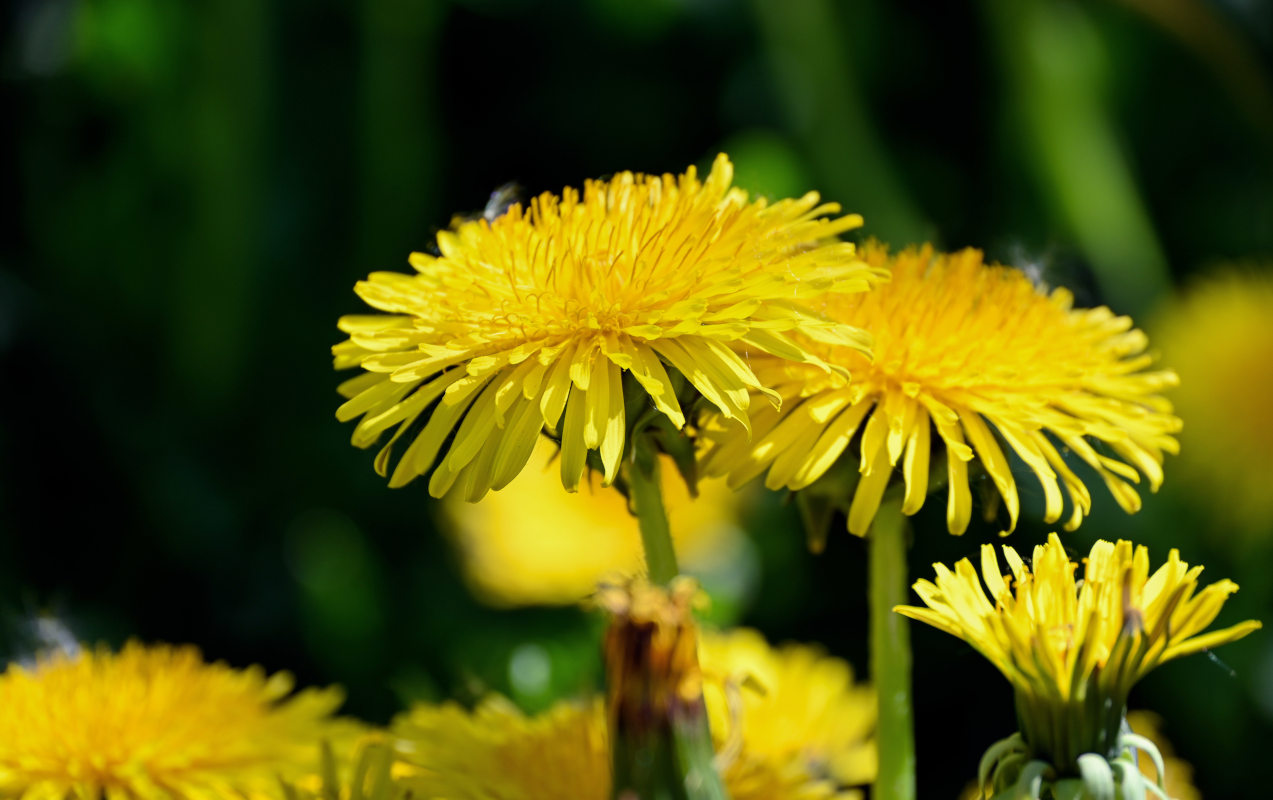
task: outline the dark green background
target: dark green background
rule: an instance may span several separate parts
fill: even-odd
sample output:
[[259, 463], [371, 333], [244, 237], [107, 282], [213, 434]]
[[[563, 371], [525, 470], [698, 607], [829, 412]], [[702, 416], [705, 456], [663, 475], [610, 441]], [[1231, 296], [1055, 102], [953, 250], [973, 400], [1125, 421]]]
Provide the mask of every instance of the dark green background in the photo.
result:
[[[930, 239], [945, 247], [981, 246], [994, 258], [1041, 268], [1048, 282], [1073, 286], [1081, 300], [1143, 317], [1185, 277], [1220, 259], [1273, 256], [1273, 7], [1265, 3], [997, 0], [978, 3], [677, 0], [473, 0], [450, 2], [291, 0], [23, 0], [2, 11], [3, 176], [9, 210], [0, 219], [0, 642], [12, 657], [26, 654], [34, 615], [56, 613], [81, 639], [190, 641], [233, 663], [293, 669], [305, 683], [342, 682], [349, 690], [348, 711], [382, 722], [408, 697], [471, 699], [490, 689], [508, 691], [509, 653], [536, 642], [551, 656], [553, 692], [570, 693], [596, 682], [595, 621], [572, 609], [495, 612], [476, 605], [459, 582], [422, 482], [390, 492], [338, 422], [329, 351], [338, 315], [361, 310], [350, 287], [370, 270], [397, 269], [457, 212], [481, 210], [491, 189], [513, 179], [534, 193], [627, 169], [670, 172], [730, 151], [743, 187], [780, 196], [814, 189], [867, 217], [866, 232], [899, 244]], [[1247, 796], [1273, 779], [1273, 648], [1264, 632], [1219, 652], [1167, 666], [1144, 682], [1133, 703], [1158, 710], [1209, 798]], [[740, 618], [778, 639], [814, 640], [864, 666], [863, 545], [840, 532], [820, 558], [807, 555], [793, 515], [774, 498], [753, 525], [764, 573]], [[914, 629], [921, 796], [950, 797], [974, 774], [981, 749], [1014, 727], [1007, 684], [966, 645], [928, 629]], [[1170, 462], [1165, 492], [1129, 519], [1094, 484], [1096, 515], [1066, 541], [1081, 551], [1097, 536], [1136, 538], [1160, 561], [1169, 546], [1244, 586], [1220, 622], [1273, 613], [1269, 546], [1234, 536], [1174, 492]], [[970, 555], [1002, 526], [978, 523], [961, 539], [945, 534], [938, 502], [918, 516], [911, 574], [926, 578], [931, 562]], [[1047, 532], [1028, 518], [1011, 542], [1029, 547]], [[1028, 476], [1020, 484], [1036, 521], [1042, 499]], [[544, 694], [517, 698], [532, 709], [551, 700]]]

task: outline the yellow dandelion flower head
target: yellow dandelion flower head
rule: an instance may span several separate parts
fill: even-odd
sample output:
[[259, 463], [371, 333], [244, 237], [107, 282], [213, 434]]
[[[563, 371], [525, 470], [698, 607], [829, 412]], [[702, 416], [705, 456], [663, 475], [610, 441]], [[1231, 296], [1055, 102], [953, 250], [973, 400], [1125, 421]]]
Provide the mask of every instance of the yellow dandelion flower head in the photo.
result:
[[986, 265], [976, 249], [941, 255], [928, 246], [890, 254], [884, 246], [872, 243], [861, 254], [870, 265], [891, 267], [892, 281], [867, 294], [826, 298], [827, 315], [862, 326], [874, 337], [874, 362], [852, 350], [829, 345], [809, 346], [820, 358], [849, 370], [852, 379], [761, 356], [751, 358], [758, 378], [783, 396], [782, 409], [762, 409], [753, 416], [753, 440], [733, 435], [717, 420], [716, 443], [705, 456], [709, 474], [728, 474], [735, 486], [768, 470], [767, 487], [803, 490], [828, 471], [861, 429], [859, 480], [849, 509], [848, 529], [865, 536], [896, 466], [900, 465], [905, 484], [903, 512], [914, 514], [928, 494], [931, 428], [944, 444], [948, 529], [957, 535], [966, 529], [972, 512], [968, 467], [976, 457], [1003, 499], [1013, 529], [1019, 513], [1018, 491], [1002, 441], [1032, 470], [1043, 488], [1046, 521], [1057, 522], [1063, 510], [1062, 486], [1073, 505], [1067, 528], [1077, 527], [1090, 508], [1089, 491], [1058, 451], [1058, 441], [1094, 469], [1127, 512], [1138, 510], [1141, 499], [1131, 484], [1143, 474], [1154, 491], [1162, 481], [1163, 452], [1176, 452], [1174, 433], [1181, 424], [1159, 391], [1176, 383], [1174, 372], [1146, 370], [1152, 361], [1144, 334], [1106, 308], [1074, 309], [1068, 290], [1039, 291], [1020, 270]]
[[[873, 688], [854, 682], [853, 669], [845, 660], [828, 656], [817, 647], [793, 644], [772, 648], [757, 630], [739, 629], [726, 632], [705, 632], [699, 645], [711, 731], [721, 753], [739, 744], [738, 757], [727, 759], [726, 782], [745, 787], [754, 776], [764, 780], [774, 775], [799, 774], [803, 783], [820, 776], [836, 787], [862, 787], [874, 781], [878, 767], [875, 731], [877, 706]], [[861, 796], [858, 791], [840, 788], [846, 797]]]
[[384, 315], [346, 316], [338, 324], [351, 338], [333, 348], [336, 368], [361, 367], [365, 372], [341, 385], [341, 421], [362, 417], [351, 438], [356, 447], [369, 447], [391, 428], [397, 429], [375, 459], [376, 470], [386, 476], [394, 444], [402, 437], [411, 441], [389, 476], [393, 487], [432, 471], [428, 490], [439, 497], [454, 488], [469, 501], [508, 484], [526, 463], [543, 428], [561, 440], [561, 483], [576, 490], [591, 451], [597, 451], [607, 485], [615, 479], [626, 438], [626, 414], [641, 415], [643, 396], [678, 429], [684, 424], [680, 379], [727, 418], [748, 424], [750, 393], [767, 393], [738, 350], [818, 363], [808, 346], [792, 337], [864, 350], [870, 341], [859, 329], [827, 320], [807, 307], [821, 293], [864, 291], [881, 275], [857, 259], [853, 245], [834, 238], [862, 221], [855, 215], [833, 217], [839, 206], [820, 202], [817, 193], [770, 203], [731, 186], [733, 166], [722, 154], [704, 181], [691, 168], [681, 176], [624, 173], [555, 195], [547, 193], [492, 220], [470, 220], [437, 235], [438, 255], [412, 254], [415, 275], [375, 272], [355, 287], [361, 298]]
[[1169, 304], [1156, 319], [1155, 342], [1181, 375], [1181, 386], [1172, 395], [1180, 416], [1188, 422], [1180, 436], [1184, 446], [1179, 463], [1187, 485], [1225, 520], [1245, 530], [1269, 530], [1273, 520], [1273, 409], [1267, 399], [1273, 395], [1273, 321], [1268, 314], [1273, 305], [1273, 275], [1267, 270], [1228, 268], [1200, 280]]
[[[724, 785], [734, 800], [854, 800], [862, 795], [855, 787], [874, 778], [873, 704], [852, 681], [846, 664], [809, 648], [789, 647], [772, 653], [756, 633], [710, 635], [703, 640], [704, 669], [722, 674], [748, 673], [764, 692], [743, 688], [751, 695], [737, 702], [722, 688], [708, 700]], [[599, 800], [611, 797], [610, 745], [605, 704], [600, 698], [587, 702], [561, 702], [539, 716], [527, 716], [502, 697], [491, 697], [470, 712], [453, 703], [416, 706], [398, 717], [391, 726], [400, 762], [397, 779], [416, 796], [474, 800], [497, 797], [507, 800], [554, 800], [565, 797]]]
[[[598, 476], [590, 476], [590, 490], [571, 495], [560, 491], [560, 481], [550, 467], [556, 448], [542, 436], [531, 465], [504, 489], [473, 505], [454, 494], [444, 498], [444, 510], [452, 523], [446, 530], [456, 543], [465, 580], [479, 597], [495, 606], [576, 603], [594, 592], [600, 580], [611, 572], [631, 576], [645, 571], [643, 551], [636, 519], [629, 512], [624, 497], [616, 491], [600, 490]], [[662, 489], [678, 555], [684, 572], [692, 574], [742, 547], [742, 530], [738, 520], [738, 495], [720, 481], [699, 481], [699, 496], [692, 499], [669, 457], [662, 457]]]
[[453, 800], [486, 800], [495, 796], [504, 800], [557, 800], [562, 797], [583, 800], [608, 800], [611, 791], [610, 757], [604, 707], [600, 701], [559, 703], [541, 715], [530, 718], [503, 697], [490, 697], [471, 712], [452, 702], [437, 706], [420, 704], [397, 717], [391, 727], [401, 765], [399, 781], [418, 797], [443, 797]]
[[32, 800], [62, 800], [66, 797], [157, 800], [175, 797], [277, 797], [280, 778], [298, 777], [318, 770], [320, 739], [351, 735], [353, 725], [330, 717], [343, 698], [339, 689], [307, 690], [289, 696], [294, 683], [287, 673], [266, 674], [259, 666], [237, 671], [221, 663], [206, 664], [196, 648], [129, 643], [117, 654], [103, 648], [43, 656], [32, 666], [10, 664], [0, 680], [0, 794]]
[[[960, 560], [953, 569], [935, 563], [936, 581], [918, 580], [913, 587], [926, 607], [899, 606], [894, 610], [965, 640], [995, 665], [1014, 685], [1025, 741], [1050, 756], [1053, 764], [1067, 764], [1084, 752], [1098, 752], [1097, 743], [1108, 749], [1115, 743], [1131, 687], [1160, 663], [1236, 640], [1261, 627], [1258, 621], [1246, 621], [1220, 630], [1204, 633], [1238, 585], [1226, 579], [1198, 589], [1201, 566], [1190, 567], [1173, 548], [1166, 562], [1150, 575], [1147, 549], [1127, 541], [1097, 541], [1083, 562], [1081, 576], [1055, 533], [1045, 545], [1035, 546], [1029, 566], [1012, 547], [1002, 547], [1011, 575], [1002, 575], [993, 545], [981, 546], [981, 580], [969, 559]], [[1077, 738], [1088, 749], [1070, 752], [1076, 742], [1051, 742], [1053, 732], [1071, 727], [1048, 729], [1057, 716], [1076, 717], [1092, 735]]]

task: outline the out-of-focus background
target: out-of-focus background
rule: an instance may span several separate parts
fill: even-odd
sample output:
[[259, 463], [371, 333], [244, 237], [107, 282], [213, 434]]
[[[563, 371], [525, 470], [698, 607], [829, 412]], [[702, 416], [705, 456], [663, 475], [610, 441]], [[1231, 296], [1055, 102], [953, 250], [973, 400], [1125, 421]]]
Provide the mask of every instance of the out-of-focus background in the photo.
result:
[[[5, 212], [0, 229], [0, 647], [9, 658], [30, 654], [32, 620], [53, 614], [82, 639], [196, 642], [211, 657], [293, 670], [304, 683], [343, 683], [350, 713], [383, 722], [409, 698], [472, 698], [500, 690], [530, 710], [598, 683], [597, 620], [572, 605], [516, 607], [470, 591], [448, 523], [422, 483], [391, 492], [332, 415], [338, 403], [329, 352], [338, 315], [361, 310], [351, 286], [371, 270], [398, 269], [457, 213], [480, 212], [495, 187], [514, 180], [532, 194], [627, 169], [674, 173], [728, 151], [742, 187], [776, 197], [816, 190], [867, 218], [865, 233], [894, 242], [971, 246], [1136, 319], [1183, 378], [1184, 455], [1168, 461], [1166, 487], [1135, 517], [1124, 516], [1088, 473], [1098, 509], [1066, 542], [1083, 552], [1097, 536], [1146, 542], [1156, 564], [1170, 548], [1243, 586], [1219, 622], [1273, 617], [1273, 290], [1273, 5], [1253, 0], [986, 0], [974, 4], [808, 0], [364, 0], [208, 0], [19, 0], [4, 6], [0, 58]], [[775, 495], [747, 497], [745, 533], [700, 570], [717, 595], [711, 617], [760, 627], [772, 640], [816, 641], [866, 671], [863, 543], [838, 530], [821, 557], [808, 554], [794, 511]], [[1140, 686], [1132, 705], [1155, 710], [1206, 797], [1240, 797], [1273, 779], [1273, 638], [1265, 631], [1220, 651], [1164, 666]], [[952, 797], [973, 776], [983, 747], [1014, 729], [1008, 685], [965, 644], [918, 625], [913, 628], [921, 796]], [[981, 521], [960, 539], [945, 534], [938, 502], [916, 517], [911, 575], [931, 576], [930, 562], [972, 555], [1003, 526]], [[1044, 539], [1038, 485], [1021, 476], [1028, 517], [1009, 541], [1024, 548]], [[527, 498], [522, 514], [554, 513], [552, 493]]]

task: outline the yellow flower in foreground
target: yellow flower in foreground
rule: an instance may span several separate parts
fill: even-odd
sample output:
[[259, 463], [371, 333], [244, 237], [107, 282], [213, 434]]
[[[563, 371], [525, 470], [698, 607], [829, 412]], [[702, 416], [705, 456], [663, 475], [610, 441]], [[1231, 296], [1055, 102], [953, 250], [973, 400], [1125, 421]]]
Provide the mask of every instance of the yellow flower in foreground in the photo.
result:
[[102, 649], [44, 656], [32, 667], [11, 664], [0, 680], [0, 795], [35, 800], [63, 800], [68, 797], [155, 800], [173, 798], [277, 798], [280, 780], [318, 771], [320, 739], [350, 734], [353, 725], [329, 717], [342, 700], [339, 689], [307, 690], [288, 697], [294, 682], [285, 672], [267, 676], [259, 666], [237, 671], [221, 663], [205, 664], [196, 648], [129, 644], [117, 655]]
[[1273, 274], [1229, 271], [1203, 279], [1166, 308], [1157, 321], [1156, 342], [1182, 375], [1182, 385], [1172, 397], [1187, 425], [1180, 435], [1184, 446], [1179, 463], [1185, 479], [1182, 484], [1193, 488], [1198, 496], [1222, 517], [1248, 529], [1267, 530], [1273, 526], [1273, 440], [1273, 357]]
[[1012, 529], [1019, 513], [1018, 492], [1002, 442], [1023, 460], [1042, 484], [1047, 522], [1059, 520], [1063, 508], [1062, 485], [1073, 508], [1066, 528], [1076, 527], [1090, 508], [1090, 492], [1062, 457], [1058, 442], [1096, 470], [1125, 511], [1137, 511], [1141, 500], [1132, 485], [1142, 472], [1154, 491], [1162, 481], [1163, 453], [1178, 449], [1172, 434], [1181, 426], [1159, 391], [1176, 383], [1174, 372], [1149, 370], [1146, 336], [1106, 308], [1075, 310], [1068, 290], [1041, 293], [1018, 269], [987, 266], [976, 249], [941, 255], [928, 246], [890, 255], [882, 245], [870, 244], [861, 255], [872, 266], [890, 266], [893, 280], [869, 293], [827, 297], [825, 311], [831, 318], [863, 327], [874, 337], [874, 362], [855, 350], [822, 343], [805, 343], [811, 351], [830, 364], [848, 369], [853, 379], [754, 353], [750, 361], [761, 383], [779, 391], [782, 409], [762, 408], [752, 417], [753, 438], [749, 441], [724, 420], [709, 421], [709, 437], [718, 440], [703, 464], [709, 474], [727, 474], [736, 486], [768, 470], [767, 487], [803, 490], [828, 471], [860, 431], [860, 477], [848, 515], [849, 531], [865, 535], [898, 463], [905, 482], [904, 513], [918, 512], [928, 492], [931, 428], [944, 443], [948, 530], [962, 534], [971, 516], [968, 464], [976, 457], [1004, 500]]
[[404, 435], [411, 441], [389, 478], [395, 487], [433, 470], [428, 490], [439, 497], [454, 487], [469, 501], [508, 484], [528, 460], [542, 428], [561, 440], [561, 483], [572, 491], [579, 485], [589, 451], [597, 450], [607, 485], [615, 479], [624, 448], [628, 415], [639, 416], [647, 400], [679, 429], [685, 422], [678, 374], [725, 417], [748, 425], [750, 392], [767, 392], [735, 349], [817, 363], [806, 341], [865, 351], [870, 338], [850, 325], [829, 322], [807, 307], [810, 299], [823, 293], [863, 291], [881, 276], [856, 258], [854, 246], [833, 237], [861, 224], [857, 215], [828, 218], [839, 206], [819, 203], [816, 192], [770, 204], [731, 186], [732, 166], [722, 154], [704, 182], [691, 167], [683, 176], [646, 176], [627, 172], [555, 195], [545, 194], [494, 219], [464, 222], [436, 237], [440, 255], [412, 254], [416, 275], [377, 272], [355, 287], [361, 298], [387, 315], [343, 317], [338, 324], [351, 338], [333, 348], [336, 368], [362, 367], [364, 373], [341, 385], [340, 420], [362, 417], [351, 438], [356, 447], [369, 447], [391, 428], [398, 428], [374, 461], [379, 473], [388, 474], [392, 446]]
[[[450, 495], [444, 507], [452, 523], [445, 527], [458, 546], [462, 570], [471, 588], [486, 601], [498, 606], [575, 603], [594, 592], [600, 579], [611, 572], [633, 575], [644, 571], [644, 556], [636, 518], [629, 513], [625, 497], [612, 490], [600, 490], [596, 476], [591, 477], [591, 490], [568, 495], [560, 490], [559, 480], [548, 466], [556, 448], [543, 438], [531, 466], [502, 491], [473, 505]], [[737, 520], [737, 495], [720, 481], [699, 481], [699, 497], [693, 500], [670, 459], [665, 459], [662, 468], [664, 499], [683, 573], [693, 574], [742, 546], [742, 532]]]
[[[874, 775], [873, 704], [867, 691], [852, 685], [848, 666], [808, 648], [788, 647], [770, 653], [757, 634], [744, 631], [724, 638], [706, 634], [702, 642], [703, 670], [709, 675], [748, 676], [766, 692], [761, 696], [752, 685], [727, 689], [719, 683], [708, 699], [714, 725], [719, 721], [718, 749], [726, 788], [735, 800], [848, 800], [862, 796], [848, 784], [869, 781]], [[466, 800], [495, 797], [505, 800], [608, 800], [611, 790], [610, 751], [605, 708], [600, 699], [587, 703], [561, 703], [540, 716], [528, 717], [502, 698], [490, 698], [471, 713], [454, 704], [418, 706], [396, 719], [392, 727], [404, 766], [401, 782], [418, 796]], [[735, 744], [729, 735], [735, 724], [742, 731]]]
[[1052, 533], [1047, 544], [1035, 547], [1029, 567], [1011, 547], [1002, 547], [1012, 575], [1002, 576], [992, 545], [982, 545], [982, 583], [968, 558], [957, 563], [954, 571], [936, 563], [936, 583], [920, 579], [913, 587], [927, 607], [898, 606], [895, 610], [965, 640], [993, 663], [1013, 684], [1023, 740], [1033, 754], [1066, 772], [1087, 752], [1115, 757], [1129, 689], [1158, 664], [1242, 638], [1262, 625], [1249, 620], [1221, 630], [1204, 633], [1238, 585], [1224, 579], [1198, 590], [1201, 567], [1190, 567], [1171, 549], [1167, 562], [1150, 575], [1147, 549], [1127, 541], [1097, 541], [1084, 561], [1082, 575], [1076, 575], [1077, 564], [1070, 561], [1058, 536]]

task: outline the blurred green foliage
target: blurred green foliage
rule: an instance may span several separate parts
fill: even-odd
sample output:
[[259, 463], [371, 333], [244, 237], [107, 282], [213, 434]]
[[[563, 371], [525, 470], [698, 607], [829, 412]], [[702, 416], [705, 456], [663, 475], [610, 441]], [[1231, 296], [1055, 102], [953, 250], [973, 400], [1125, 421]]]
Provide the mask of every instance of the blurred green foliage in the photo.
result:
[[[337, 316], [361, 308], [350, 287], [370, 270], [397, 269], [455, 214], [481, 209], [492, 189], [513, 179], [534, 193], [626, 169], [673, 172], [731, 151], [741, 186], [782, 196], [814, 189], [867, 217], [865, 232], [900, 244], [928, 238], [950, 248], [974, 245], [1121, 312], [1144, 314], [1185, 278], [1215, 259], [1273, 257], [1273, 5], [1195, 0], [989, 0], [973, 5], [874, 0], [657, 0], [405, 0], [166, 3], [159, 0], [18, 0], [3, 11], [4, 186], [16, 202], [0, 222], [0, 589], [9, 655], [22, 655], [33, 614], [58, 613], [84, 639], [194, 641], [213, 657], [295, 670], [303, 682], [345, 684], [351, 713], [383, 721], [409, 697], [473, 699], [494, 688], [533, 708], [598, 683], [597, 619], [572, 608], [496, 612], [477, 605], [461, 586], [423, 485], [389, 492], [339, 424], [329, 354]], [[1234, 796], [1273, 777], [1263, 746], [1273, 734], [1273, 647], [1259, 634], [1211, 659], [1200, 656], [1155, 672], [1133, 702], [1159, 710], [1207, 796]], [[753, 519], [762, 572], [754, 598], [725, 612], [777, 639], [818, 640], [862, 669], [866, 662], [862, 542], [837, 534], [819, 558], [806, 553], [794, 511], [774, 496]], [[981, 749], [1013, 728], [1008, 686], [965, 645], [914, 630], [921, 794], [952, 797], [972, 775]], [[1270, 546], [1243, 546], [1173, 494], [1170, 463], [1165, 492], [1129, 519], [1094, 487], [1098, 509], [1071, 541], [1077, 552], [1098, 536], [1142, 539], [1159, 560], [1170, 546], [1244, 587], [1223, 619], [1273, 618]], [[1000, 530], [994, 521], [950, 538], [931, 502], [916, 521], [911, 574], [971, 553]], [[1020, 547], [1042, 540], [1046, 528], [1027, 521], [1012, 539]], [[1025, 503], [1037, 515], [1041, 502], [1024, 479]]]

